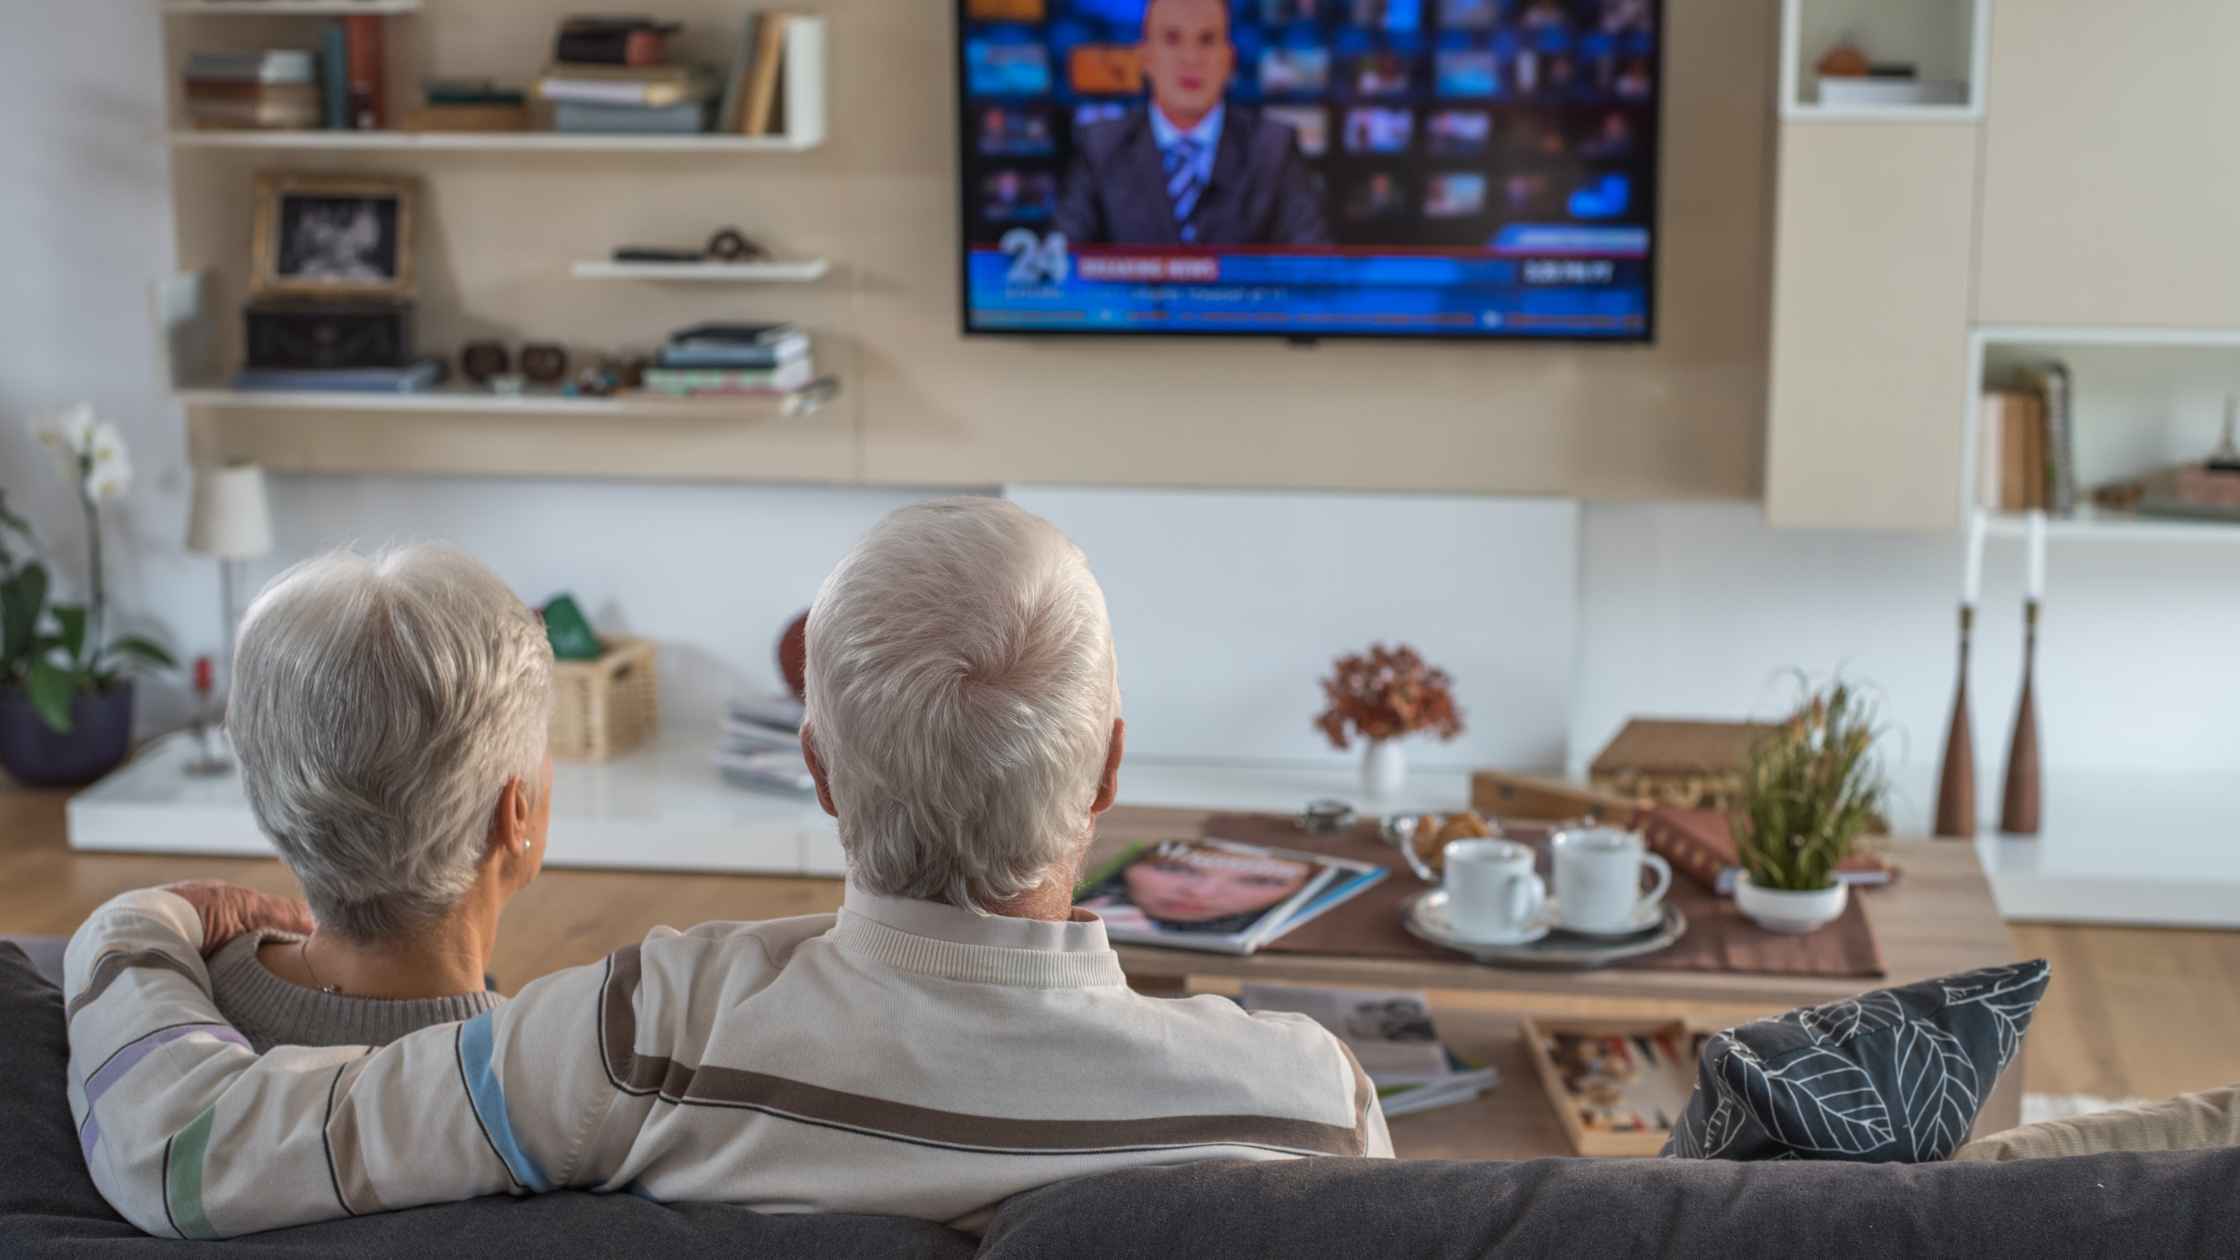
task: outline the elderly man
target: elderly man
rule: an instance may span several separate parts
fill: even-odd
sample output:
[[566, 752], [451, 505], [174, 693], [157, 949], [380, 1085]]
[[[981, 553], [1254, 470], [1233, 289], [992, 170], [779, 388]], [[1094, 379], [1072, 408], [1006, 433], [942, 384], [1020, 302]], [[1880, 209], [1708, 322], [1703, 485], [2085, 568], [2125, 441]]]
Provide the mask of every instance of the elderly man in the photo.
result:
[[597, 964], [552, 974], [470, 1021], [416, 1031], [381, 1049], [280, 1047], [259, 1057], [230, 1037], [208, 995], [200, 951], [237, 929], [241, 905], [218, 895], [131, 894], [97, 913], [74, 939], [68, 961], [73, 1102], [93, 1180], [126, 1218], [153, 1234], [207, 1238], [494, 1193], [582, 1187], [791, 1210], [902, 1214], [976, 1229], [1009, 1194], [1092, 1171], [1202, 1159], [1391, 1154], [1372, 1087], [1341, 1044], [1301, 1017], [1247, 1013], [1222, 999], [1153, 1000], [1130, 991], [1098, 921], [1072, 911], [1069, 896], [1097, 814], [1114, 801], [1122, 744], [1115, 662], [1102, 595], [1078, 550], [1049, 524], [999, 500], [953, 499], [907, 507], [878, 524], [843, 560], [819, 591], [809, 629], [807, 751], [850, 858], [850, 882], [840, 914], [657, 932]]

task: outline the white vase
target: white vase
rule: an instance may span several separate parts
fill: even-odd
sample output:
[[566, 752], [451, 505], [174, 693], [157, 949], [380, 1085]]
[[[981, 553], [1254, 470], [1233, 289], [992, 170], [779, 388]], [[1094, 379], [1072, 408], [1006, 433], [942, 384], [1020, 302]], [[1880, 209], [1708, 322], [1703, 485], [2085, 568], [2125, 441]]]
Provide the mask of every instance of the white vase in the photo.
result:
[[1810, 891], [1768, 889], [1755, 885], [1746, 874], [1737, 881], [1734, 897], [1737, 909], [1767, 931], [1793, 934], [1813, 931], [1833, 921], [1842, 914], [1847, 904], [1848, 885], [1838, 881], [1826, 889]]
[[1372, 798], [1388, 798], [1397, 795], [1405, 783], [1407, 771], [1404, 752], [1397, 739], [1372, 739], [1367, 744], [1362, 765], [1363, 791]]

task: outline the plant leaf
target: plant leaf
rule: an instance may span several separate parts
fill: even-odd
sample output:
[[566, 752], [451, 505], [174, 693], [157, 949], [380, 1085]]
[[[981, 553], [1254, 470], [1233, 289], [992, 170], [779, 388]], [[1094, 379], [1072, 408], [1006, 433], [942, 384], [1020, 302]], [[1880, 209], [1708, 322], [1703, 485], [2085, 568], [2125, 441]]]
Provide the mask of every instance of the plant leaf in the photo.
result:
[[51, 611], [60, 630], [58, 642], [71, 659], [74, 666], [83, 659], [87, 612], [83, 605], [57, 605]]
[[75, 671], [61, 668], [46, 660], [39, 660], [32, 665], [29, 680], [29, 693], [35, 709], [43, 724], [58, 734], [70, 734], [74, 727], [72, 708], [74, 699], [80, 689], [81, 675]]
[[44, 609], [48, 583], [47, 573], [42, 565], [34, 562], [23, 565], [13, 578], [0, 585], [0, 676], [9, 675], [33, 649], [37, 624]]
[[111, 642], [106, 651], [128, 654], [166, 668], [175, 668], [178, 662], [164, 647], [140, 636], [125, 636]]

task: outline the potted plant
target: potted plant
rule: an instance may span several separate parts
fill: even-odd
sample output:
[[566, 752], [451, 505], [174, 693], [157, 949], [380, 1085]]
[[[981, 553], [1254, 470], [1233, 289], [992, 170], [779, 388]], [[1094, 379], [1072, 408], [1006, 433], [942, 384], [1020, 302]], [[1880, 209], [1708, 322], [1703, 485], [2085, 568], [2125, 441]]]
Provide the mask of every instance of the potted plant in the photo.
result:
[[1847, 886], [1837, 878], [1837, 868], [1879, 822], [1888, 785], [1871, 753], [1876, 737], [1872, 706], [1857, 688], [1839, 679], [1823, 692], [1810, 690], [1789, 718], [1756, 740], [1745, 768], [1742, 791], [1729, 821], [1744, 871], [1734, 893], [1737, 907], [1760, 926], [1778, 932], [1808, 932], [1839, 918], [1847, 903]]
[[1414, 650], [1404, 645], [1391, 649], [1375, 643], [1365, 655], [1341, 656], [1334, 664], [1334, 677], [1321, 681], [1329, 706], [1314, 722], [1338, 750], [1348, 750], [1356, 733], [1368, 742], [1363, 764], [1363, 788], [1372, 798], [1395, 795], [1406, 779], [1405, 759], [1397, 741], [1410, 734], [1428, 730], [1449, 741], [1464, 731], [1461, 712], [1453, 700], [1450, 677], [1442, 670], [1428, 665]]
[[37, 786], [70, 786], [94, 781], [122, 760], [129, 748], [134, 687], [121, 668], [133, 659], [170, 667], [174, 661], [162, 647], [137, 636], [105, 638], [106, 609], [98, 503], [123, 496], [132, 474], [127, 447], [113, 425], [95, 420], [90, 405], [82, 404], [34, 423], [37, 439], [53, 450], [78, 497], [86, 520], [89, 560], [88, 602], [49, 605], [46, 567], [26, 556], [19, 562], [10, 538], [28, 550], [35, 543], [27, 523], [0, 504], [0, 764], [20, 781]]

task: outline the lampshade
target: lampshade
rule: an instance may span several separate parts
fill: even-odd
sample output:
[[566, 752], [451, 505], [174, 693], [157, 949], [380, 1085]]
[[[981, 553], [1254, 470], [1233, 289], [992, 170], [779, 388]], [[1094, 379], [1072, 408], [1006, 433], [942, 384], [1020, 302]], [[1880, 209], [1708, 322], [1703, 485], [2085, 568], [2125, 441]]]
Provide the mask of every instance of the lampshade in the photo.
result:
[[197, 467], [187, 545], [189, 551], [228, 560], [246, 559], [271, 552], [273, 543], [262, 468], [253, 464]]

